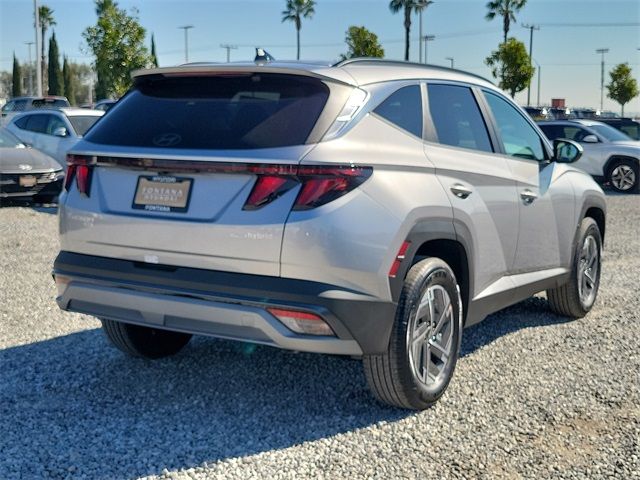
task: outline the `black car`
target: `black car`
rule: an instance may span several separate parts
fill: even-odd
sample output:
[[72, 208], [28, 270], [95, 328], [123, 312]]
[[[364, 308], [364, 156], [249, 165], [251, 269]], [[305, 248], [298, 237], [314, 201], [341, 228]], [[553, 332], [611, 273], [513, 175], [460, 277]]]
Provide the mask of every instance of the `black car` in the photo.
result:
[[640, 122], [634, 120], [630, 118], [599, 118], [598, 120], [603, 123], [607, 124], [619, 130], [635, 140], [640, 140]]

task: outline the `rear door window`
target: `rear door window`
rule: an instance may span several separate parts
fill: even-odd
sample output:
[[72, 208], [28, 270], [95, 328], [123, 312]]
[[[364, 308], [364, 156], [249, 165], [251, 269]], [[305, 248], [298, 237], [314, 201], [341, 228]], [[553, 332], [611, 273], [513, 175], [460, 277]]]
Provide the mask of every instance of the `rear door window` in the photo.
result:
[[487, 128], [471, 89], [463, 86], [434, 84], [428, 84], [429, 111], [436, 131], [438, 143], [452, 146], [489, 152], [493, 151]]
[[419, 85], [412, 85], [401, 88], [392, 94], [377, 107], [374, 112], [395, 125], [408, 132], [418, 137], [422, 138], [423, 121], [422, 104], [422, 99]]
[[305, 144], [329, 97], [329, 89], [320, 79], [296, 75], [241, 72], [206, 76], [158, 76], [141, 78], [136, 85], [96, 127], [88, 132], [86, 139], [97, 144], [184, 149], [252, 149]]
[[46, 135], [51, 115], [30, 115], [26, 124], [26, 130], [28, 130], [37, 133], [45, 133]]

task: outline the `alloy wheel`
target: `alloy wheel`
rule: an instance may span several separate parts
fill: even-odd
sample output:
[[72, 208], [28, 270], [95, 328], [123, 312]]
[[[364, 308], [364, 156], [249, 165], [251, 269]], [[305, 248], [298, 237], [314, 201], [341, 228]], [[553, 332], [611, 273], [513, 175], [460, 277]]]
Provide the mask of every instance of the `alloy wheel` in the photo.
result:
[[612, 171], [610, 178], [613, 186], [619, 190], [624, 191], [628, 190], [634, 186], [636, 182], [636, 175], [632, 167], [628, 165], [617, 165]]
[[441, 285], [433, 285], [424, 292], [419, 305], [409, 327], [408, 343], [409, 361], [414, 378], [428, 386], [435, 385], [446, 377], [446, 369], [452, 358], [454, 337], [454, 329], [455, 315], [450, 296]]
[[581, 303], [586, 307], [590, 307], [594, 302], [597, 291], [598, 284], [599, 262], [600, 253], [596, 239], [591, 235], [587, 235], [583, 243], [580, 255], [578, 270], [578, 292]]

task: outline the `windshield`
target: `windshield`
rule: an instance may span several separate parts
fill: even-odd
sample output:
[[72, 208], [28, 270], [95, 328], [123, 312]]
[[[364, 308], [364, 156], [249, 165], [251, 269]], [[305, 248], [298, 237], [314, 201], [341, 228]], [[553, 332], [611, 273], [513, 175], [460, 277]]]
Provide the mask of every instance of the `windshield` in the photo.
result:
[[24, 148], [25, 146], [20, 142], [21, 141], [8, 131], [4, 129], [0, 129], [0, 148]]
[[591, 125], [590, 128], [609, 141], [627, 141], [632, 140], [630, 137], [616, 129], [608, 125], [602, 124], [595, 125]]
[[318, 79], [293, 75], [249, 72], [200, 77], [184, 76], [152, 77], [139, 81], [137, 86], [118, 102], [117, 106], [87, 136], [88, 141], [101, 144], [186, 149], [247, 149], [290, 146], [304, 144], [321, 113], [329, 96], [329, 88]]
[[91, 126], [93, 126], [100, 117], [98, 116], [69, 116], [68, 118], [72, 125], [75, 131], [79, 136], [83, 136]]

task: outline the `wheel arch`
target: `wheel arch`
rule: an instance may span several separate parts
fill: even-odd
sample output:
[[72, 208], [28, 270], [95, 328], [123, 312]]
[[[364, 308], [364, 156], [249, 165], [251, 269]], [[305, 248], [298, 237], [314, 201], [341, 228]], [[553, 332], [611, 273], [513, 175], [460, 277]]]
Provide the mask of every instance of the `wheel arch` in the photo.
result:
[[611, 171], [616, 161], [625, 160], [630, 161], [636, 164], [640, 169], [640, 159], [631, 156], [619, 154], [612, 154], [607, 160], [604, 167], [603, 171], [604, 177], [608, 180]]
[[465, 235], [461, 237], [457, 234], [451, 219], [434, 219], [432, 220], [423, 220], [417, 223], [406, 237], [406, 241], [411, 242], [406, 254], [406, 261], [403, 261], [396, 278], [392, 278], [390, 284], [393, 299], [396, 303], [399, 299], [403, 283], [410, 268], [422, 259], [429, 257], [439, 257], [452, 268], [460, 287], [463, 304], [463, 313], [466, 320], [473, 289], [473, 268], [471, 254], [472, 245], [468, 242]]

